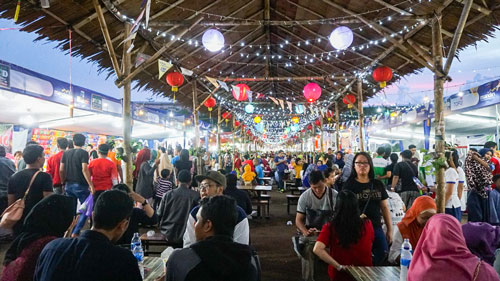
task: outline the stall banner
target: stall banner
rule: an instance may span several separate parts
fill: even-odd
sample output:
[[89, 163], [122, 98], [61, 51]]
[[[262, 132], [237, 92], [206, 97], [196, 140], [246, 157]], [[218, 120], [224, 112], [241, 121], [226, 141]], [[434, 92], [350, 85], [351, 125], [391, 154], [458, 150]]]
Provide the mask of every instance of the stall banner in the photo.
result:
[[0, 64], [0, 87], [6, 88], [10, 88], [10, 68], [8, 65]]
[[500, 80], [495, 80], [470, 89], [450, 96], [445, 99], [446, 111], [450, 112], [457, 112], [468, 111], [481, 108], [500, 103]]
[[7, 152], [11, 152], [12, 138], [13, 129], [13, 125], [0, 124], [0, 145], [6, 147], [7, 151]]

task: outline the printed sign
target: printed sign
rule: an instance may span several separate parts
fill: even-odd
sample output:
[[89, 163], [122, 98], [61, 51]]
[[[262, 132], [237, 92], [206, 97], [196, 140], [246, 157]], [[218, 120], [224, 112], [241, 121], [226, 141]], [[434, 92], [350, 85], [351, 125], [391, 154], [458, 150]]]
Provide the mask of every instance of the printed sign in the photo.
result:
[[103, 97], [92, 94], [91, 99], [91, 109], [95, 110], [102, 111], [103, 106], [102, 99], [102, 98]]
[[10, 68], [9, 66], [0, 64], [0, 87], [6, 88], [10, 88]]

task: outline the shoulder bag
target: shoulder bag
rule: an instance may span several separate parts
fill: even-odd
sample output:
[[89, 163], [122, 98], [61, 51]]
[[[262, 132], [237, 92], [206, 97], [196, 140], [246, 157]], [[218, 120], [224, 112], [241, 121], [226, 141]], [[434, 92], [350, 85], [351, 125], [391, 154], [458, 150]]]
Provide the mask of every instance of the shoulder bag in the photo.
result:
[[23, 197], [17, 200], [12, 204], [2, 213], [2, 217], [0, 223], [0, 228], [12, 229], [17, 222], [22, 218], [24, 212], [25, 206], [25, 200], [36, 177], [41, 171], [39, 170], [33, 175], [26, 191]]

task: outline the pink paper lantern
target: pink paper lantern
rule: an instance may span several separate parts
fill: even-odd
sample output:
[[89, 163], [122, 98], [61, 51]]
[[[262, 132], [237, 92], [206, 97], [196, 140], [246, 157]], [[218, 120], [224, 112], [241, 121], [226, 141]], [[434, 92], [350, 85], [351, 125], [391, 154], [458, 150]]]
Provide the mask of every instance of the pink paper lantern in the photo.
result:
[[307, 101], [311, 103], [317, 100], [321, 95], [321, 87], [317, 84], [313, 82], [309, 83], [304, 87], [303, 93]]
[[234, 98], [238, 101], [244, 101], [248, 99], [247, 91], [250, 91], [250, 89], [248, 85], [244, 84], [237, 84], [236, 86], [239, 90], [239, 92], [237, 91], [233, 88], [232, 93]]

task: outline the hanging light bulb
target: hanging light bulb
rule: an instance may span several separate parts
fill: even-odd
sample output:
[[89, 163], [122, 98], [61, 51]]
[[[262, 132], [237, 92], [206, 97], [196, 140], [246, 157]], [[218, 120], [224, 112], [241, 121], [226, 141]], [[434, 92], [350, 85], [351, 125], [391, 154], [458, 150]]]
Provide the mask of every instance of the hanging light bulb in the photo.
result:
[[352, 44], [353, 40], [353, 33], [351, 29], [345, 26], [339, 26], [333, 30], [329, 37], [329, 40], [331, 44], [335, 49], [340, 50], [344, 50], [346, 49]]
[[216, 52], [222, 49], [225, 41], [222, 33], [215, 29], [207, 29], [209, 30], [205, 31], [202, 37], [202, 42], [205, 48], [212, 52]]

